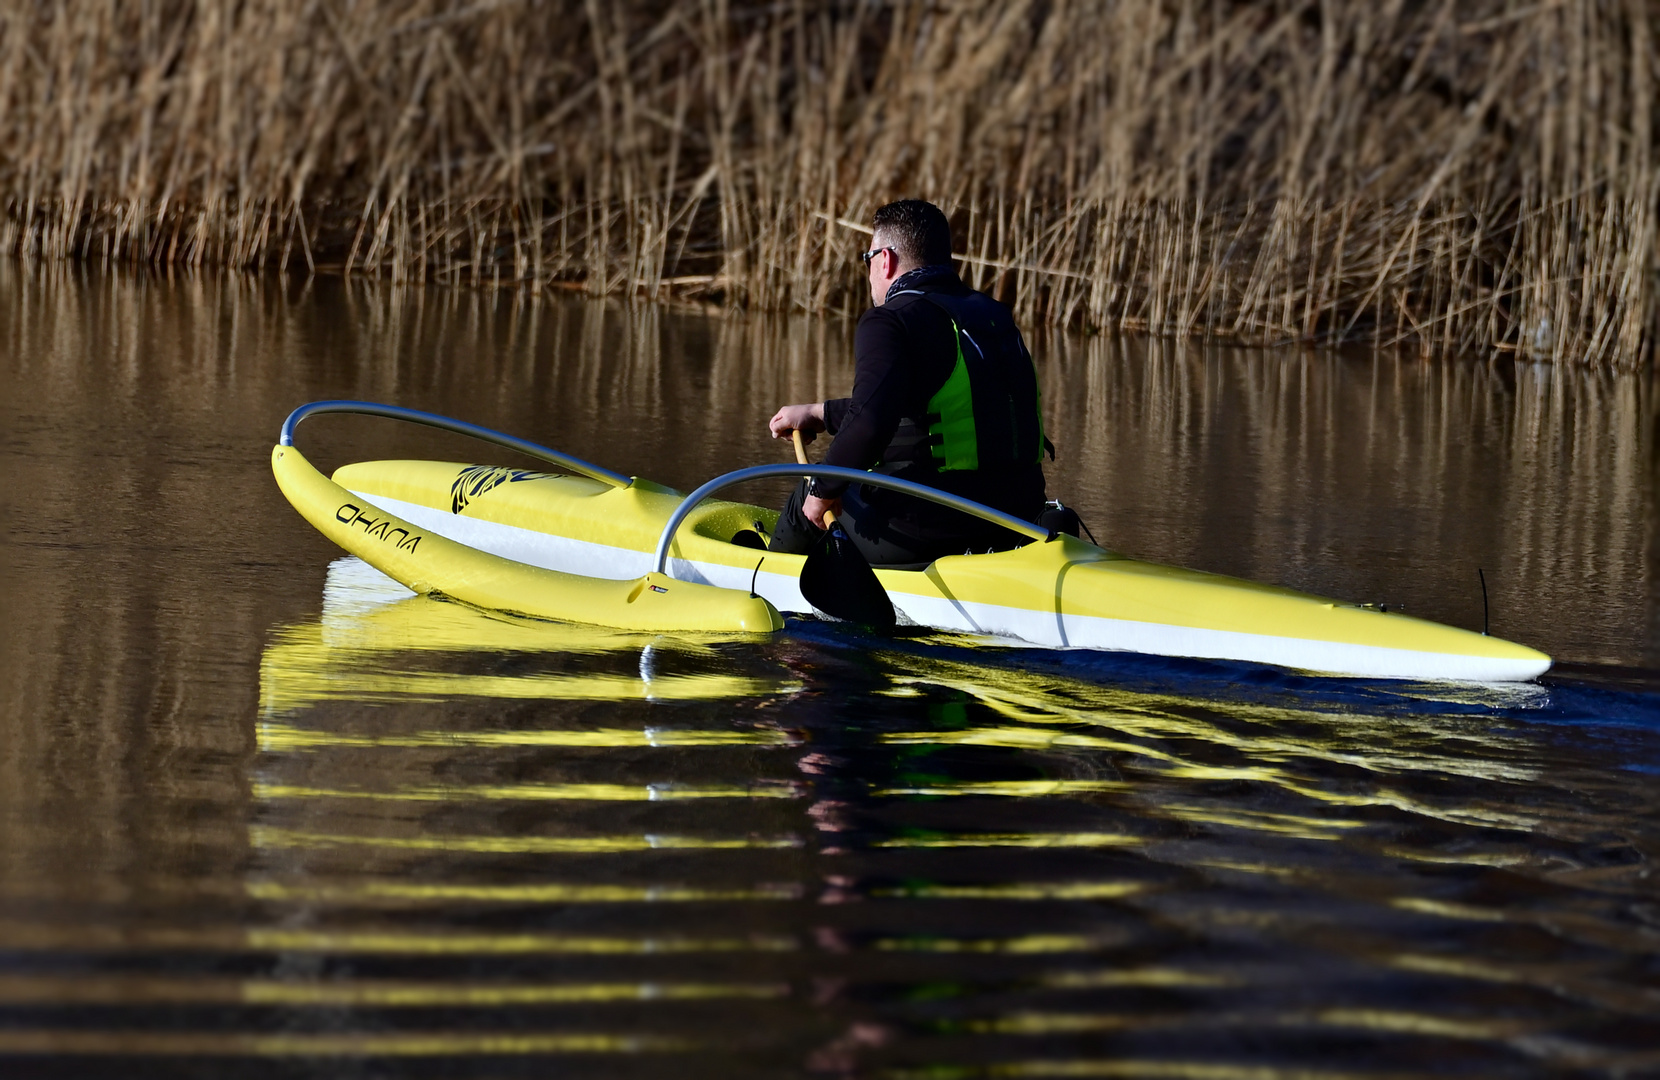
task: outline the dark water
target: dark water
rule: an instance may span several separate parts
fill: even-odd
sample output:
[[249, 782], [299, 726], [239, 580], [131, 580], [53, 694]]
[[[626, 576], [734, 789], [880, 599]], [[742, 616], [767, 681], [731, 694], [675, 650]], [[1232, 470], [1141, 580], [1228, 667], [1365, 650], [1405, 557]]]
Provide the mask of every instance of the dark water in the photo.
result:
[[[1660, 683], [1656, 667], [1654, 396], [1647, 377], [1059, 338], [1036, 343], [1061, 460], [1050, 476], [1105, 542], [1138, 554], [1392, 605], [1469, 627], [1481, 623], [1476, 567], [1488, 571], [1494, 629], [1569, 662], [1541, 685], [1483, 688], [1324, 680], [1261, 668], [1108, 655], [976, 649], [948, 639], [881, 641], [801, 622], [771, 641], [658, 638], [500, 619], [395, 593], [330, 547], [286, 506], [268, 475], [268, 448], [290, 407], [323, 396], [365, 397], [451, 413], [685, 488], [723, 469], [786, 456], [761, 427], [776, 404], [835, 393], [849, 379], [849, 327], [338, 284], [88, 276], [0, 264], [0, 474], [7, 519], [0, 598], [0, 1073], [9, 1076], [1111, 1076], [1237, 1080], [1425, 1074], [1627, 1076], [1660, 1072]], [[301, 433], [313, 460], [479, 454], [462, 440], [371, 419], [323, 418]]]

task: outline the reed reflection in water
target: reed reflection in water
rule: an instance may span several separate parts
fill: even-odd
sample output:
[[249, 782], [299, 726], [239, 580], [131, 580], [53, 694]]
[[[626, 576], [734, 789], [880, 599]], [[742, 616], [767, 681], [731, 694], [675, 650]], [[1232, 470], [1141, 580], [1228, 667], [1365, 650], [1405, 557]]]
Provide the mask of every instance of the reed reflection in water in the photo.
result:
[[[391, 400], [484, 422], [685, 488], [723, 469], [784, 456], [760, 426], [775, 404], [833, 393], [850, 375], [847, 326], [344, 285], [29, 274], [0, 263], [0, 472], [10, 508], [0, 651], [0, 1051], [9, 1075], [433, 1075], [1262, 1076], [1654, 1070], [1657, 703], [1630, 674], [1585, 668], [1571, 680], [1505, 690], [1342, 682], [1226, 665], [971, 647], [950, 638], [880, 642], [800, 621], [772, 640], [650, 637], [505, 619], [407, 595], [319, 540], [274, 492], [266, 453], [282, 415], [299, 401], [336, 395]], [[1215, 350], [1170, 344], [1050, 338], [1036, 343], [1061, 457], [1050, 473], [1104, 540], [1135, 553], [1393, 603], [1470, 625], [1480, 616], [1464, 567], [1488, 568], [1498, 630], [1575, 660], [1651, 664], [1652, 398], [1636, 377]], [[434, 433], [339, 419], [307, 425], [306, 450], [326, 464], [372, 455], [471, 456], [476, 449]]]

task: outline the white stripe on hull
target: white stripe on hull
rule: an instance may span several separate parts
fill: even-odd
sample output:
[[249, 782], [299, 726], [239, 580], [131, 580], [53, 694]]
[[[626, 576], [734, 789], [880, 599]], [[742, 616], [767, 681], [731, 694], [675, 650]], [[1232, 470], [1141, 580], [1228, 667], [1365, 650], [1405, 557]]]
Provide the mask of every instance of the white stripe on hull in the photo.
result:
[[[612, 580], [633, 580], [653, 569], [653, 553], [593, 542], [462, 516], [397, 499], [354, 491], [356, 495], [411, 523], [456, 542], [507, 559], [547, 569]], [[668, 572], [676, 579], [749, 591], [752, 570], [671, 558]], [[772, 574], [762, 569], [755, 579], [755, 590], [781, 611], [807, 612], [812, 610], [800, 594], [796, 575]], [[760, 563], [765, 553], [756, 551], [756, 560]]]
[[892, 594], [915, 623], [1025, 641], [1052, 647], [1128, 652], [1186, 658], [1255, 662], [1308, 671], [1363, 677], [1486, 682], [1522, 681], [1538, 677], [1550, 666], [1548, 661], [1518, 660], [1402, 649], [1328, 641], [1049, 612], [975, 602]]
[[[1515, 660], [1391, 648], [1060, 613], [895, 592], [890, 594], [902, 621], [945, 630], [1017, 639], [1034, 645], [1263, 663], [1296, 669], [1364, 677], [1497, 682], [1531, 680], [1549, 668], [1549, 661]], [[533, 566], [596, 577], [624, 580], [640, 577], [652, 568], [652, 553], [554, 535], [457, 515], [385, 496], [353, 493], [420, 527], [482, 551]], [[748, 591], [753, 572], [740, 568], [672, 558], [671, 577]], [[796, 576], [766, 572], [763, 562], [754, 590], [781, 611], [806, 612], [813, 610], [801, 595]]]

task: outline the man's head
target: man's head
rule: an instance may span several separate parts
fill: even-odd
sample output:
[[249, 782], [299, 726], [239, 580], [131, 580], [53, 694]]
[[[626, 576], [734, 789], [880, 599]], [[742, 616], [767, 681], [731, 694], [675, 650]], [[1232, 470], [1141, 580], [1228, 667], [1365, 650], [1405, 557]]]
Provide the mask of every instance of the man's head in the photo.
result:
[[952, 260], [952, 246], [949, 222], [937, 206], [922, 200], [907, 199], [885, 204], [874, 214], [870, 256], [867, 260], [873, 302], [879, 306], [883, 303], [888, 287], [903, 273], [922, 266], [949, 264]]

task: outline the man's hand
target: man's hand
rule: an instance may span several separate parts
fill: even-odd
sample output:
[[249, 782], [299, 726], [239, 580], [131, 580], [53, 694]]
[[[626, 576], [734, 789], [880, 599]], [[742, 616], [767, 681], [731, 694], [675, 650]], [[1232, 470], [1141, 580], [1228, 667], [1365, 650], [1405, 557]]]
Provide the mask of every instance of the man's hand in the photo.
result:
[[811, 523], [820, 529], [827, 529], [828, 525], [824, 520], [824, 516], [827, 511], [839, 519], [842, 512], [842, 500], [838, 498], [828, 500], [809, 495], [802, 502], [802, 514]]
[[[793, 431], [801, 431], [804, 443], [812, 440], [817, 432], [826, 430], [822, 403], [783, 406], [777, 411], [769, 422], [769, 429], [775, 439], [789, 439]], [[839, 517], [843, 506], [840, 498], [826, 500], [807, 494], [802, 504], [802, 512], [807, 521], [821, 530], [829, 528], [824, 519], [826, 512]]]
[[769, 429], [774, 439], [789, 439], [793, 431], [801, 430], [804, 442], [811, 442], [818, 432], [825, 430], [822, 402], [809, 404], [788, 405], [779, 409], [769, 421]]

